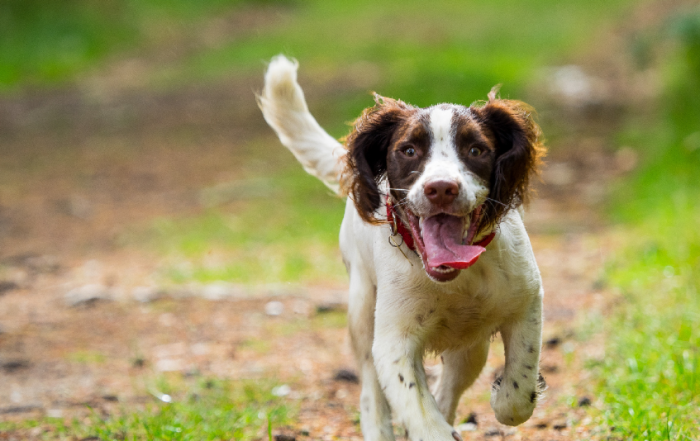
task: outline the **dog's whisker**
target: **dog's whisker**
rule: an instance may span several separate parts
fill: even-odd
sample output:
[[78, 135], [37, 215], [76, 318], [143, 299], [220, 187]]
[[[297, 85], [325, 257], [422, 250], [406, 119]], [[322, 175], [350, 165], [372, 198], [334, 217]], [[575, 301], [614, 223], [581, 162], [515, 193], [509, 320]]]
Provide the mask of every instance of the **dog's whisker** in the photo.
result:
[[507, 205], [499, 201], [495, 200], [491, 198], [486, 198], [486, 201], [499, 204], [505, 207], [507, 207]]

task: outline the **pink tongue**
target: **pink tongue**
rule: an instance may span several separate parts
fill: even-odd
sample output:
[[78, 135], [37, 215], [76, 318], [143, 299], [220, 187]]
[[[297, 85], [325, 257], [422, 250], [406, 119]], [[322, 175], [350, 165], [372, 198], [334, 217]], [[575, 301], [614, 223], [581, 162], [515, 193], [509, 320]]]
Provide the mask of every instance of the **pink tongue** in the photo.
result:
[[464, 218], [444, 214], [440, 214], [424, 219], [422, 233], [428, 265], [433, 268], [443, 265], [457, 269], [466, 269], [476, 261], [485, 248], [480, 246], [463, 245]]

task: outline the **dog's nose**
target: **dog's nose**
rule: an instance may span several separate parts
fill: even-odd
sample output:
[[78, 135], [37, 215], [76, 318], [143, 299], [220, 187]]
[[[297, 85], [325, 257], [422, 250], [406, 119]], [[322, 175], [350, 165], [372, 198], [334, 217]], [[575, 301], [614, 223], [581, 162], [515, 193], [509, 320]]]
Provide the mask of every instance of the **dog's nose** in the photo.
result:
[[440, 205], [445, 205], [453, 202], [459, 193], [459, 187], [457, 183], [453, 181], [437, 180], [425, 184], [424, 189], [424, 193], [432, 203]]

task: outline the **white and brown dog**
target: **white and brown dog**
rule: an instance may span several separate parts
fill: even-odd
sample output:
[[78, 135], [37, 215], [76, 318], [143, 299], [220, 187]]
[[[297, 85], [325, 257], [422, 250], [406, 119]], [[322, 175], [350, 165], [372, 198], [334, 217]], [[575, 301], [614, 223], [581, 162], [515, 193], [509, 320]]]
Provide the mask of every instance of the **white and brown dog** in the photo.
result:
[[[532, 415], [541, 386], [538, 368], [541, 342], [543, 290], [540, 275], [523, 222], [520, 207], [527, 195], [528, 182], [544, 153], [539, 130], [524, 102], [497, 99], [493, 90], [487, 102], [467, 107], [448, 103], [420, 109], [397, 100], [375, 96], [376, 105], [363, 111], [343, 145], [324, 132], [309, 112], [296, 78], [297, 63], [278, 55], [269, 65], [259, 103], [266, 120], [306, 169], [340, 195], [349, 195], [340, 232], [340, 247], [350, 279], [349, 324], [352, 345], [361, 375], [361, 425], [365, 440], [393, 440], [391, 408], [412, 441], [457, 441], [461, 438], [452, 426], [459, 397], [474, 382], [486, 362], [491, 336], [500, 331], [505, 347], [505, 371], [492, 387], [491, 405], [500, 423], [519, 426]], [[443, 369], [430, 394], [422, 358], [427, 351], [441, 354]]]

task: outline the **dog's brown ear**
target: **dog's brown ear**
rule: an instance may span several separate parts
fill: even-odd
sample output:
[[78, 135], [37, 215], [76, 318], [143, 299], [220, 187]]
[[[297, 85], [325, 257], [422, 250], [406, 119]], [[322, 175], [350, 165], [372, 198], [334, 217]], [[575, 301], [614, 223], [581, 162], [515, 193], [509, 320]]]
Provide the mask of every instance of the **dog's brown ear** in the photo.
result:
[[485, 222], [497, 222], [506, 211], [527, 201], [529, 193], [528, 185], [531, 177], [537, 173], [541, 161], [545, 154], [545, 150], [540, 129], [534, 118], [534, 110], [528, 105], [519, 101], [499, 99], [495, 97], [496, 89], [489, 94], [489, 101], [480, 107], [472, 107], [481, 123], [488, 127], [493, 134], [496, 146], [496, 157], [490, 184], [490, 197], [494, 202], [486, 204]]
[[355, 121], [353, 129], [346, 139], [346, 146], [348, 150], [347, 161], [348, 170], [345, 179], [350, 181], [345, 185], [349, 188], [349, 193], [362, 219], [370, 223], [379, 223], [375, 213], [382, 203], [379, 190], [378, 183], [385, 174], [387, 167], [387, 153], [394, 133], [399, 125], [415, 108], [401, 101], [382, 97], [374, 94], [376, 106], [365, 109], [360, 117]]

